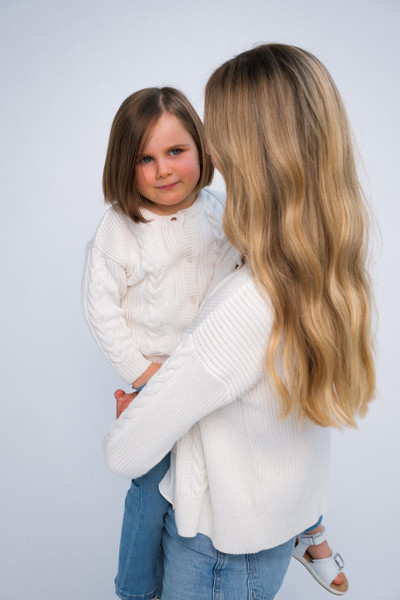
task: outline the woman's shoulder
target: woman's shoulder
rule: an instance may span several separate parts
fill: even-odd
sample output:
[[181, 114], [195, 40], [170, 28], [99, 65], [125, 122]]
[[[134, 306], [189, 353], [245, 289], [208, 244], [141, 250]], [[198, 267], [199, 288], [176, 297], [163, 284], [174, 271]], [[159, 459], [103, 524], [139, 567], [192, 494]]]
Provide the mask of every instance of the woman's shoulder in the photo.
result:
[[[213, 372], [217, 374], [230, 386], [234, 378], [241, 383], [247, 381], [247, 390], [262, 375], [267, 341], [273, 324], [273, 312], [266, 297], [254, 278], [250, 265], [246, 264], [223, 280], [206, 299], [195, 318], [189, 330], [197, 353]], [[237, 380], [238, 374], [244, 364], [244, 370]]]
[[210, 295], [214, 295], [221, 300], [224, 298], [241, 297], [253, 298], [261, 301], [265, 303], [268, 297], [266, 291], [256, 281], [250, 264], [245, 262], [242, 266], [229, 275], [214, 288]]
[[226, 277], [216, 285], [206, 297], [190, 329], [193, 330], [199, 322], [211, 314], [218, 315], [229, 320], [239, 318], [243, 318], [262, 322], [271, 320], [272, 313], [268, 295], [266, 291], [261, 285], [256, 282], [250, 265], [247, 263]]

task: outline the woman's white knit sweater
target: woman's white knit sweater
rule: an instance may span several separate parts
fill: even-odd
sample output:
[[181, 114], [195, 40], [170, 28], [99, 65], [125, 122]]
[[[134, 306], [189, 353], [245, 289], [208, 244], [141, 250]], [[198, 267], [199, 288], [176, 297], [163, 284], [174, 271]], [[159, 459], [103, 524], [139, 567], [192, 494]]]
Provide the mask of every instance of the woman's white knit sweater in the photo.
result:
[[223, 195], [207, 189], [201, 191], [193, 205], [173, 215], [161, 216], [144, 209], [142, 213], [149, 223], [135, 223], [125, 215], [117, 205], [112, 206], [106, 213], [88, 247], [82, 287], [82, 299], [84, 314], [93, 335], [113, 366], [126, 382], [131, 383], [147, 369], [151, 362], [163, 363], [180, 342], [184, 333], [193, 319], [210, 286], [213, 277], [217, 280], [232, 272], [239, 257], [227, 241], [222, 231], [222, 218], [224, 206]]
[[157, 464], [174, 445], [171, 468], [160, 485], [160, 490], [175, 506], [178, 532], [190, 538], [200, 532], [210, 537], [216, 549], [229, 553], [244, 553], [255, 552], [281, 544], [313, 524], [328, 507], [329, 431], [306, 420], [301, 426], [293, 416], [280, 420], [280, 401], [263, 364], [272, 321], [272, 312], [267, 300], [254, 281], [250, 266], [246, 265], [226, 278], [209, 294], [179, 347], [110, 429], [105, 439], [106, 461], [111, 470], [124, 477], [138, 477]]

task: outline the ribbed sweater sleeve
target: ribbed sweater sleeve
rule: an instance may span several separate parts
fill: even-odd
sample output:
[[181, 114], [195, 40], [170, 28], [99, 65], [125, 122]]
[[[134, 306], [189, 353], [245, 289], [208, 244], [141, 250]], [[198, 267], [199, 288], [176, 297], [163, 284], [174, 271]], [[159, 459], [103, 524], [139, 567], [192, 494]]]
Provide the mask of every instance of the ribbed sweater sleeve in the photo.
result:
[[270, 311], [252, 279], [248, 266], [233, 274], [217, 287], [203, 305], [190, 329], [180, 345], [138, 397], [112, 426], [104, 441], [106, 461], [111, 470], [124, 477], [138, 477], [151, 469], [194, 424], [208, 414], [235, 400], [259, 381], [263, 373], [263, 360], [271, 324]]

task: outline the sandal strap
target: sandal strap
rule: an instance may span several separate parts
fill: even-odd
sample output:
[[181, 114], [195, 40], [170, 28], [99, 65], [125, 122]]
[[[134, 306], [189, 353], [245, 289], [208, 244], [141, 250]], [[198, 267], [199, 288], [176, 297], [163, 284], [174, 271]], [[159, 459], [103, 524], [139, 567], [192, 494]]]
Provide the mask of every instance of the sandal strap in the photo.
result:
[[305, 533], [301, 534], [301, 537], [308, 538], [306, 539], [311, 540], [311, 543], [307, 545], [318, 545], [322, 543], [327, 540], [326, 530], [324, 526], [323, 525], [321, 531], [314, 534]]
[[327, 540], [327, 536], [325, 532], [325, 528], [326, 527], [322, 526], [322, 530], [318, 533], [312, 534], [303, 533], [297, 536], [297, 543], [295, 549], [296, 553], [301, 554], [302, 557], [309, 547], [309, 546], [313, 546], [318, 545], [322, 543]]
[[335, 554], [328, 558], [322, 559], [316, 559], [312, 561], [312, 568], [319, 577], [321, 579], [328, 584], [329, 584], [335, 579], [337, 575], [343, 571], [344, 566], [344, 562], [342, 558], [339, 553], [335, 553]]

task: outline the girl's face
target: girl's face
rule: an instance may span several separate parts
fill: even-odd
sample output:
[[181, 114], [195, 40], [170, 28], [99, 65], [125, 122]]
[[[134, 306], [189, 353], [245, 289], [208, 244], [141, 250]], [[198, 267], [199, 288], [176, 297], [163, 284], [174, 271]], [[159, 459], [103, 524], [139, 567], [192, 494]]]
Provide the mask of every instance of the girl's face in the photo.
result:
[[198, 151], [195, 142], [180, 120], [175, 116], [165, 112], [161, 116], [150, 131], [146, 142], [140, 152], [136, 168], [136, 184], [138, 192], [153, 204], [148, 209], [159, 215], [170, 215], [190, 206], [194, 201], [196, 197], [194, 190], [200, 178], [200, 168]]

